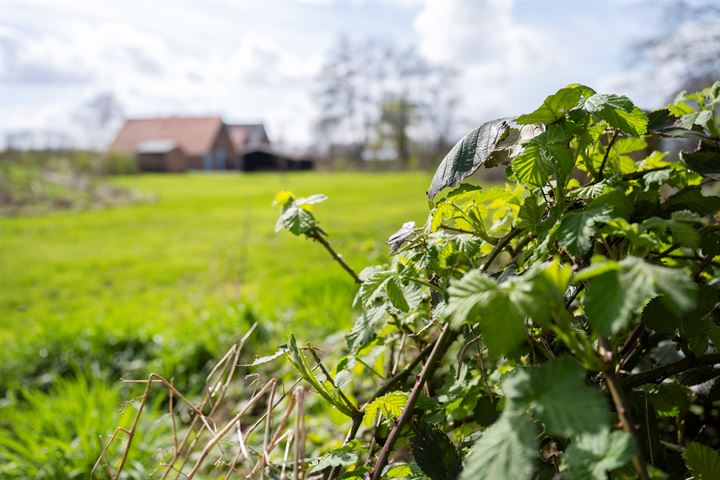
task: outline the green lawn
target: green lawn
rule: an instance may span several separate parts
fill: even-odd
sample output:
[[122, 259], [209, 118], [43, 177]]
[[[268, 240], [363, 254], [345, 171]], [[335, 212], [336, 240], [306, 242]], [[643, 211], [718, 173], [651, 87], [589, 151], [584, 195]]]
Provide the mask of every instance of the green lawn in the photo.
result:
[[290, 331], [316, 338], [352, 323], [350, 304], [356, 287], [320, 246], [282, 232], [274, 233], [275, 210], [270, 207], [275, 191], [286, 188], [301, 196], [322, 192], [330, 199], [314, 208], [331, 241], [357, 271], [387, 254], [384, 240], [406, 220], [423, 221], [428, 209], [423, 195], [430, 178], [422, 174], [310, 173], [238, 175], [231, 174], [145, 175], [114, 179], [114, 183], [155, 196], [155, 201], [94, 211], [55, 213], [39, 217], [0, 218], [0, 393], [13, 385], [49, 386], [57, 377], [78, 369], [114, 378], [131, 370], [141, 372], [151, 368], [162, 373], [179, 375], [219, 353], [253, 320], [261, 320], [269, 350]]

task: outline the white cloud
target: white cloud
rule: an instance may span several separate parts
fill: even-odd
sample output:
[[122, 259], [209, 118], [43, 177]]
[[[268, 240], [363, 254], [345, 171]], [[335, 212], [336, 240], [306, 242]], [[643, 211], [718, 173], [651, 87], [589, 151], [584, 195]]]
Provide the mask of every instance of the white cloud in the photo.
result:
[[[298, 111], [309, 111], [309, 84], [319, 67], [322, 55], [318, 52], [308, 53], [308, 45], [292, 37], [270, 36], [259, 29], [241, 28], [239, 32], [232, 32], [232, 18], [194, 25], [197, 30], [227, 29], [233, 36], [222, 43], [203, 38], [196, 31], [200, 40], [196, 48], [189, 48], [185, 40], [179, 42], [172, 33], [179, 23], [185, 22], [190, 12], [173, 11], [179, 18], [172, 22], [157, 22], [158, 28], [152, 29], [120, 11], [79, 15], [71, 5], [53, 5], [63, 22], [43, 23], [42, 17], [27, 16], [29, 6], [0, 28], [0, 39], [3, 59], [0, 71], [2, 86], [0, 128], [4, 131], [30, 128], [43, 129], [62, 129], [77, 136], [78, 126], [73, 124], [74, 113], [96, 93], [111, 91], [119, 98], [129, 116], [177, 114], [220, 114], [230, 119], [266, 121], [271, 131], [281, 129], [290, 143], [306, 143], [309, 139], [308, 127]], [[287, 126], [295, 116], [294, 124]]]
[[514, 3], [510, 1], [504, 2], [453, 2], [438, 0], [428, 0], [415, 18], [414, 25], [419, 37], [419, 50], [429, 61], [454, 67], [460, 73], [459, 90], [463, 92], [463, 113], [473, 123], [492, 117], [516, 113], [517, 103], [508, 100], [518, 96], [512, 91], [520, 84], [518, 80], [525, 79], [533, 72], [546, 69], [559, 62], [558, 58], [547, 54], [552, 40], [542, 31], [532, 26], [520, 23], [514, 17]]

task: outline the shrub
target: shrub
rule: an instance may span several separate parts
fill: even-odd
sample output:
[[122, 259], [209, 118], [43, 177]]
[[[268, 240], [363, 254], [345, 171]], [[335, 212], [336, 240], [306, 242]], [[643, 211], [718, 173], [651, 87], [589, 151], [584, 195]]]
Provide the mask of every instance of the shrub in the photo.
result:
[[[282, 191], [275, 200], [283, 208], [276, 227], [321, 243], [360, 286], [355, 302], [364, 311], [346, 337], [346, 353], [325, 376], [312, 373], [313, 364], [291, 336], [288, 357], [323, 400], [353, 423], [342, 447], [326, 452], [320, 461], [327, 477], [360, 478], [504, 479], [549, 478], [605, 479], [609, 471], [616, 478], [685, 477], [716, 478], [720, 389], [720, 327], [717, 314], [720, 243], [718, 180], [720, 160], [719, 83], [696, 94], [682, 94], [669, 107], [646, 114], [624, 96], [600, 94], [583, 85], [570, 85], [547, 97], [537, 110], [515, 118], [489, 121], [470, 132], [449, 153], [436, 171], [428, 192], [432, 210], [425, 225], [406, 224], [388, 240], [393, 253], [392, 261], [355, 273], [333, 249], [311, 210], [324, 196], [301, 198]], [[662, 152], [648, 150], [648, 139], [679, 138], [694, 140], [698, 149], [680, 154], [680, 161], [670, 162]], [[476, 170], [505, 164], [511, 185], [484, 187], [462, 182]]]

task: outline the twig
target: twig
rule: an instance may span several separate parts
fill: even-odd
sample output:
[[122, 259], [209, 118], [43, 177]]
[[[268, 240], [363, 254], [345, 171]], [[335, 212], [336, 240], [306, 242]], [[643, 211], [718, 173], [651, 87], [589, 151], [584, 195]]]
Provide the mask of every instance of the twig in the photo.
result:
[[297, 403], [297, 409], [295, 429], [294, 463], [294, 480], [304, 480], [305, 475], [304, 462], [304, 439], [305, 435], [304, 426], [304, 387], [300, 387], [295, 391], [295, 395]]
[[403, 426], [409, 419], [416, 403], [418, 399], [423, 386], [428, 378], [435, 370], [439, 364], [439, 361], [447, 350], [450, 343], [445, 341], [450, 335], [449, 325], [445, 324], [442, 329], [426, 362], [408, 398], [407, 403], [385, 442], [377, 460], [371, 476], [371, 480], [376, 480], [380, 479], [383, 469], [387, 463], [390, 452]]
[[511, 230], [505, 237], [501, 238], [488, 255], [481, 269], [483, 272], [487, 271], [501, 251], [509, 244], [511, 240], [517, 236], [522, 230], [516, 227]]
[[406, 379], [410, 375], [417, 365], [425, 359], [430, 353], [434, 347], [434, 343], [430, 343], [421, 350], [415, 358], [402, 370], [389, 379], [374, 393], [366, 400], [365, 404], [371, 403], [372, 401], [394, 389], [397, 385]]
[[340, 254], [337, 253], [329, 243], [323, 236], [322, 234], [314, 230], [306, 234], [308, 237], [318, 242], [323, 245], [333, 258], [353, 279], [357, 284], [362, 284], [362, 281], [356, 273], [345, 261]]
[[466, 234], [477, 235], [477, 233], [472, 231], [467, 230], [455, 227], [452, 227], [441, 223], [440, 228], [458, 233]]
[[[636, 452], [633, 458], [632, 462], [639, 476], [643, 480], [649, 480], [647, 469], [641, 449], [641, 443], [636, 431], [630, 415], [630, 410], [628, 402], [615, 374], [615, 363], [614, 360], [603, 373], [620, 421], [624, 430], [631, 435], [635, 442], [636, 446]], [[606, 338], [600, 336], [599, 341], [601, 348], [605, 350], [612, 356], [608, 342]]]
[[629, 173], [622, 176], [622, 180], [632, 180], [642, 178], [645, 174], [663, 170], [670, 169], [670, 166], [664, 166], [660, 167], [657, 167], [638, 171]]
[[188, 479], [192, 479], [196, 473], [197, 474], [205, 459], [218, 442], [231, 430], [240, 419], [244, 415], [250, 410], [261, 396], [277, 382], [275, 379], [272, 379], [266, 383], [228, 423], [217, 433], [210, 439], [200, 454], [193, 468], [187, 476]]
[[657, 383], [672, 375], [678, 374], [699, 366], [712, 365], [720, 363], [720, 353], [712, 353], [697, 357], [687, 357], [678, 361], [653, 368], [637, 374], [629, 376], [621, 380], [621, 385], [626, 388], [634, 388], [649, 383]]
[[357, 406], [352, 403], [346, 396], [342, 390], [336, 386], [333, 378], [322, 362], [317, 353], [315, 348], [309, 347], [311, 354], [319, 367], [325, 376], [327, 380], [331, 385], [338, 393], [346, 405], [353, 411], [357, 412]]
[[616, 129], [611, 139], [606, 148], [604, 156], [598, 171], [598, 180], [602, 180], [605, 166], [609, 156], [609, 154], [620, 132], [620, 131]]

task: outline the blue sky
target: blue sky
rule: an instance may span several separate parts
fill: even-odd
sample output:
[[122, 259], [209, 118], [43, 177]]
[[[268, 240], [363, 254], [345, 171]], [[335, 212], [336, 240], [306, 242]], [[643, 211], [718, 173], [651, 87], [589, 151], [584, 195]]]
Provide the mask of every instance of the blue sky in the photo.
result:
[[383, 38], [403, 46], [414, 46], [429, 62], [456, 67], [461, 72], [457, 84], [461, 100], [459, 131], [492, 117], [517, 114], [533, 109], [548, 94], [569, 82], [585, 83], [599, 90], [626, 93], [645, 108], [662, 104], [669, 85], [629, 66], [633, 43], [654, 34], [661, 27], [663, 2], [621, 1], [575, 1], [455, 2], [438, 0], [403, 2], [344, 1], [305, 2], [301, 1], [210, 2], [174, 1], [23, 2], [4, 0], [0, 1], [0, 134], [23, 129], [64, 129], [81, 139], [83, 134], [74, 123], [81, 105], [100, 92], [114, 92], [130, 116], [181, 114], [220, 114], [231, 121], [266, 121], [272, 135], [295, 147], [312, 143], [311, 125], [317, 114], [312, 93], [318, 71], [326, 55], [342, 34], [354, 39]]

